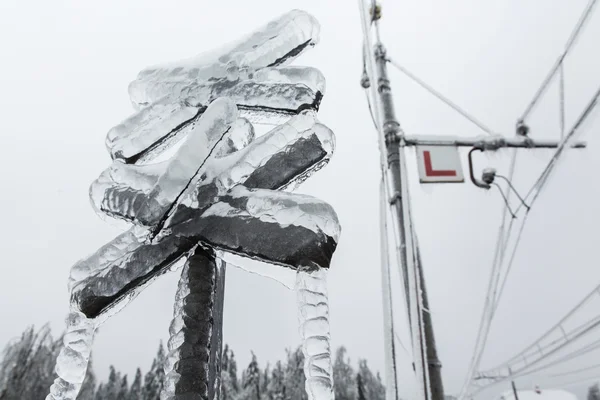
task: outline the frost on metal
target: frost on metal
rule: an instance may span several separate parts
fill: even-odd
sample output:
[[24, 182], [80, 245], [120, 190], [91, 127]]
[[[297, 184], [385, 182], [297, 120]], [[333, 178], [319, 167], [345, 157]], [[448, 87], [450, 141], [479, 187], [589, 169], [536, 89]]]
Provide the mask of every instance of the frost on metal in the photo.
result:
[[327, 293], [327, 269], [302, 267], [297, 273], [296, 288], [300, 334], [303, 341], [302, 347], [305, 358], [304, 372], [306, 379], [305, 385], [309, 400], [334, 400], [330, 338], [329, 315], [329, 309]]
[[[302, 11], [291, 11], [235, 43], [192, 59], [144, 69], [128, 88], [136, 112], [108, 132], [106, 143], [112, 162], [89, 187], [92, 206], [101, 217], [125, 221], [131, 228], [72, 267], [69, 282], [71, 301], [68, 334], [56, 368], [59, 378], [52, 387], [49, 400], [75, 399], [87, 367], [94, 329], [122, 309], [161, 274], [172, 271], [179, 260], [185, 261], [174, 306], [174, 317], [170, 330], [167, 382], [162, 399], [202, 398], [211, 400], [220, 398], [219, 377], [225, 266], [227, 255], [298, 272], [298, 294], [302, 300], [301, 313], [315, 306], [324, 316], [305, 315], [302, 329], [328, 321], [324, 272], [329, 267], [341, 231], [335, 212], [329, 205], [313, 197], [289, 193], [294, 188], [327, 163], [336, 147], [333, 132], [317, 120], [317, 111], [325, 89], [324, 77], [314, 68], [287, 65], [318, 41], [319, 26], [315, 19]], [[306, 331], [307, 388], [312, 399], [330, 399], [331, 387], [327, 325], [326, 331]], [[253, 122], [273, 125], [269, 132], [257, 137]], [[165, 162], [155, 160], [174, 144], [180, 145]], [[324, 335], [327, 340], [313, 355], [315, 340]], [[318, 299], [309, 296], [310, 285], [318, 285]]]
[[180, 279], [174, 305], [174, 316], [169, 329], [170, 335], [167, 360], [165, 370], [166, 375], [162, 398], [167, 399], [196, 395], [200, 398], [208, 398], [213, 399], [220, 389], [221, 364], [220, 359], [223, 302], [224, 266], [216, 261], [210, 250], [198, 246], [188, 258]]

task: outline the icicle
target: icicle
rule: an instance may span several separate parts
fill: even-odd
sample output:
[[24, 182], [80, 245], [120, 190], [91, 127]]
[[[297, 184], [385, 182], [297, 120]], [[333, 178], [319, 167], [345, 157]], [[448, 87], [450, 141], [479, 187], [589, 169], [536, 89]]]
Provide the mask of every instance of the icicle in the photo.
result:
[[55, 380], [50, 389], [50, 394], [47, 395], [46, 400], [75, 400], [78, 394], [86, 374], [95, 330], [96, 326], [94, 321], [85, 317], [84, 313], [73, 311], [67, 316], [67, 330], [64, 336], [63, 341], [64, 346], [61, 350], [56, 363], [55, 373], [59, 376]]
[[298, 270], [296, 282], [296, 288], [300, 333], [303, 343], [302, 347], [305, 358], [304, 370], [306, 379], [305, 387], [309, 400], [334, 400], [330, 343], [329, 310], [327, 292], [327, 270], [305, 267]]
[[161, 400], [179, 400], [197, 398], [216, 400], [220, 399], [220, 363], [224, 278], [224, 263], [217, 262], [212, 251], [197, 247], [189, 258], [183, 270], [176, 295], [174, 307], [174, 316], [169, 331], [168, 354], [165, 369], [166, 378]]

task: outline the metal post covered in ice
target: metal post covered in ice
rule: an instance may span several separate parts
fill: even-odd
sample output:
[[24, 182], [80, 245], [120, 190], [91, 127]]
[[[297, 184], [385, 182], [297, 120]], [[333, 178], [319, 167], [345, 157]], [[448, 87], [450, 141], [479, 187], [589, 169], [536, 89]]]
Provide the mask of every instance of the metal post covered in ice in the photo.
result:
[[[316, 116], [326, 86], [323, 76], [314, 68], [285, 66], [318, 41], [319, 25], [313, 17], [303, 11], [291, 11], [235, 43], [193, 59], [144, 69], [128, 89], [137, 112], [109, 131], [106, 143], [113, 162], [90, 187], [90, 198], [99, 215], [127, 221], [132, 227], [72, 267], [69, 283], [71, 306], [67, 333], [56, 370], [59, 376], [51, 388], [48, 400], [75, 399], [85, 375], [95, 328], [129, 303], [159, 275], [170, 271], [177, 260], [186, 259], [178, 288], [170, 331], [169, 350], [163, 399], [219, 399], [225, 262], [218, 255], [232, 254], [298, 271], [297, 289], [303, 346], [306, 356], [307, 390], [310, 400], [332, 400], [331, 360], [325, 275], [339, 239], [340, 228], [334, 209], [318, 199], [288, 192], [326, 164], [334, 151], [334, 135]], [[162, 162], [151, 162], [177, 141], [181, 144], [172, 158]], [[257, 138], [252, 122], [276, 125], [268, 132]]]

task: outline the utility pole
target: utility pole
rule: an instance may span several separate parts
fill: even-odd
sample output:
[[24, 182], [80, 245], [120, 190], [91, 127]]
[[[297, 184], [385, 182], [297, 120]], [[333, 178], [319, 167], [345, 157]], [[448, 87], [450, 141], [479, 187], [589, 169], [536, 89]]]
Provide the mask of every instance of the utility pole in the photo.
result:
[[511, 384], [515, 400], [519, 400], [518, 395], [518, 393], [516, 387], [515, 382], [512, 376], [512, 371], [509, 367], [508, 372], [509, 370], [509, 375], [511, 378]]
[[[377, 71], [377, 90], [382, 108], [382, 127], [384, 135], [388, 170], [390, 179], [389, 183], [393, 198], [389, 200], [394, 202], [396, 213], [395, 217], [398, 221], [398, 236], [400, 250], [399, 254], [407, 303], [410, 310], [411, 300], [409, 294], [409, 266], [407, 254], [406, 237], [407, 233], [404, 225], [405, 212], [403, 203], [410, 199], [402, 199], [402, 185], [409, 184], [402, 181], [400, 157], [404, 156], [401, 144], [404, 134], [396, 117], [392, 93], [387, 70], [387, 62], [385, 49], [380, 41], [375, 45], [375, 59]], [[422, 299], [422, 307], [418, 308], [418, 321], [410, 321], [411, 324], [423, 324], [423, 339], [425, 343], [426, 353], [422, 357], [424, 365], [419, 366], [424, 370], [428, 370], [429, 382], [423, 382], [430, 387], [423, 388], [427, 400], [444, 400], [444, 393], [441, 372], [441, 364], [438, 358], [431, 315], [422, 308], [428, 309], [428, 299], [423, 277], [421, 257], [417, 249], [416, 275], [415, 279], [419, 281], [417, 287], [421, 287]], [[427, 399], [429, 393], [431, 393], [431, 399]]]
[[[408, 146], [471, 148], [468, 158], [471, 183], [480, 188], [489, 190], [497, 177], [495, 169], [485, 168], [480, 180], [475, 176], [472, 155], [475, 151], [495, 151], [502, 148], [557, 148], [561, 151], [566, 141], [533, 140], [528, 135], [529, 129], [522, 120], [518, 123], [515, 137], [492, 136], [483, 138], [474, 138], [422, 136], [405, 136], [396, 117], [390, 82], [388, 76], [387, 65], [391, 62], [379, 37], [378, 21], [381, 17], [381, 8], [371, 0], [370, 19], [365, 11], [365, 0], [359, 0], [364, 38], [364, 69], [361, 84], [365, 89], [371, 88], [373, 101], [372, 115], [379, 134], [382, 170], [385, 184], [385, 202], [391, 205], [391, 218], [396, 236], [395, 248], [400, 265], [413, 341], [414, 368], [419, 383], [422, 400], [444, 400], [444, 392], [441, 374], [441, 363], [438, 357], [433, 326], [420, 253], [410, 218], [410, 200], [406, 195], [407, 176], [406, 178], [404, 148]], [[386, 357], [390, 351], [392, 356], [386, 360], [387, 368], [396, 375], [394, 343], [386, 341]], [[394, 375], [394, 380], [388, 383], [387, 400], [398, 400], [397, 379]], [[384, 313], [385, 326], [393, 325], [393, 313]], [[587, 147], [583, 142], [569, 142], [567, 147], [578, 148]], [[375, 46], [371, 42], [371, 32], [374, 25], [376, 33]], [[383, 274], [384, 285], [389, 283], [389, 276]], [[518, 400], [515, 386], [513, 381], [513, 390]], [[514, 191], [511, 182], [507, 181], [509, 187]], [[464, 116], [464, 112], [451, 105]], [[519, 196], [524, 206], [530, 208]], [[579, 122], [572, 129], [577, 130]], [[586, 116], [585, 111], [580, 120]], [[473, 123], [481, 125], [469, 118]]]

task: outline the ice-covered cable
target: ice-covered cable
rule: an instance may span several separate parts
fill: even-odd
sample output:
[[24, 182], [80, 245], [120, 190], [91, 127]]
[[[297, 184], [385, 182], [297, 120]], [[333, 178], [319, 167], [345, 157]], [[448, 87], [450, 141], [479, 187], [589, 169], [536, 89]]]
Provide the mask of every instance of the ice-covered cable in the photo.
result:
[[[501, 222], [498, 232], [493, 261], [487, 288], [484, 306], [482, 312], [477, 335], [471, 359], [464, 382], [459, 395], [459, 399], [463, 399], [472, 383], [479, 366], [487, 341], [495, 311], [500, 298], [495, 296], [500, 280], [502, 269], [502, 262], [508, 243], [513, 231], [514, 223], [514, 218], [508, 218], [509, 210], [508, 205], [504, 204], [502, 211]], [[509, 182], [513, 179], [516, 168], [517, 154], [516, 148], [514, 149], [511, 156], [508, 177]], [[508, 199], [511, 193], [509, 191]]]
[[306, 379], [305, 385], [309, 400], [334, 400], [331, 354], [329, 316], [329, 309], [327, 293], [327, 269], [301, 268], [297, 271], [296, 288], [300, 333], [303, 343], [302, 347], [305, 358], [304, 371]]
[[50, 389], [50, 393], [47, 395], [46, 400], [74, 400], [76, 399], [85, 377], [88, 365], [95, 330], [96, 326], [93, 320], [86, 318], [84, 314], [73, 310], [67, 317], [67, 327], [66, 332], [63, 338], [63, 347], [60, 352], [56, 364], [55, 372], [58, 376], [55, 380]]
[[386, 381], [387, 385], [386, 392], [386, 400], [394, 400], [398, 398], [398, 390], [397, 363], [395, 339], [396, 335], [395, 328], [392, 295], [390, 259], [388, 237], [387, 212], [389, 205], [386, 199], [385, 184], [382, 179], [380, 187], [380, 225], [382, 288], [382, 295], [384, 316], [384, 338], [385, 348], [391, 350], [385, 352], [386, 366]]
[[588, 354], [593, 350], [600, 348], [600, 339], [571, 351], [558, 358], [542, 364], [541, 363], [573, 343], [577, 342], [586, 337], [600, 328], [600, 314], [596, 314], [585, 322], [569, 330], [565, 330], [564, 326], [573, 318], [575, 314], [593, 299], [600, 294], [600, 285], [597, 285], [588, 295], [571, 310], [556, 324], [523, 350], [503, 363], [485, 371], [478, 372], [480, 376], [487, 376], [496, 377], [491, 384], [480, 386], [474, 393], [479, 392], [493, 384], [506, 381], [508, 377], [502, 377], [502, 373], [510, 368], [513, 373], [513, 377], [519, 377], [531, 375], [548, 369], [584, 355]]
[[493, 135], [494, 133], [491, 129], [446, 97], [401, 65], [392, 59], [387, 58], [387, 61], [405, 75], [434, 96], [468, 120], [489, 135]]
[[543, 82], [524, 112], [519, 121], [525, 121], [526, 119], [538, 103], [540, 99], [547, 89], [550, 83], [563, 63], [566, 57], [573, 47], [579, 37], [582, 30], [592, 13], [597, 2], [597, 0], [589, 0], [588, 4], [582, 14], [568, 40], [564, 50], [550, 70]]
[[529, 203], [530, 207], [538, 197], [552, 172], [560, 159], [565, 150], [568, 146], [577, 136], [581, 135], [586, 125], [585, 123], [597, 112], [600, 101], [600, 85], [590, 101], [566, 136], [562, 140], [559, 146], [551, 159], [534, 184], [525, 196], [525, 200], [527, 200], [531, 197]]

